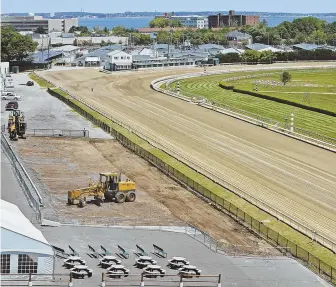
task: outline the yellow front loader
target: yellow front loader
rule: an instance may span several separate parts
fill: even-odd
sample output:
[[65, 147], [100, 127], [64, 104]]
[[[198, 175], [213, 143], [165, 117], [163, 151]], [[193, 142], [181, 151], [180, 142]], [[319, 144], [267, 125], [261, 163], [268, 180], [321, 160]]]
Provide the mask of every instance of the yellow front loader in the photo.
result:
[[104, 202], [116, 200], [114, 201], [118, 203], [122, 203], [126, 201], [131, 202], [135, 201], [136, 197], [136, 184], [132, 181], [127, 178], [122, 181], [121, 174], [110, 172], [108, 173], [100, 173], [100, 177], [98, 183], [94, 185], [90, 183], [88, 187], [74, 190], [68, 192], [68, 204], [72, 205], [78, 203], [79, 207], [84, 207], [85, 204], [88, 197], [93, 197], [100, 204]]

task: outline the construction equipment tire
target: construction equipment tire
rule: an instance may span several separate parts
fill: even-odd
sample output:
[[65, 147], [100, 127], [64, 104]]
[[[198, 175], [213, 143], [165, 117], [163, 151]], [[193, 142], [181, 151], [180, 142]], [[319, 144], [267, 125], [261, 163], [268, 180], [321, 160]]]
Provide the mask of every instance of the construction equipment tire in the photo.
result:
[[79, 202], [79, 207], [83, 208], [85, 205], [85, 200], [84, 199], [80, 199]]
[[117, 203], [121, 203], [125, 202], [126, 198], [126, 195], [124, 193], [120, 192], [119, 191], [116, 195], [116, 201]]
[[68, 203], [69, 205], [73, 205], [74, 202], [73, 199], [68, 198]]
[[129, 192], [126, 197], [126, 201], [129, 202], [134, 202], [136, 198], [136, 194], [133, 192]]

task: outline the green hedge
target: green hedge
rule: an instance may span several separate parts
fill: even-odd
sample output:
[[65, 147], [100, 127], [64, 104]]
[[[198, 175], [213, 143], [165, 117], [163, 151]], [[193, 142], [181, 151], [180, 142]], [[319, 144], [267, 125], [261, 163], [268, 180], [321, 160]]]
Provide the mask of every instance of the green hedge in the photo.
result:
[[229, 85], [227, 85], [223, 82], [219, 82], [219, 86], [224, 89], [231, 90], [238, 93], [249, 95], [260, 98], [277, 102], [293, 106], [312, 111], [324, 114], [331, 116], [336, 117], [336, 113], [331, 111], [325, 110], [320, 108], [312, 107], [302, 104], [287, 100], [262, 94], [255, 92], [239, 89], [234, 88], [236, 87]]

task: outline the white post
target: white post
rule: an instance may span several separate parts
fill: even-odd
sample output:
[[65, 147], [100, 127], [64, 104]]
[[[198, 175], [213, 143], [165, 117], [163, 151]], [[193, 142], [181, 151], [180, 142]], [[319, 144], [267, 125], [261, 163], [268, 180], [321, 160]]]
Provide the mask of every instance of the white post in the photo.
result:
[[69, 282], [68, 287], [73, 287], [73, 283], [71, 282]]
[[179, 96], [180, 92], [180, 83], [178, 80], [177, 87], [177, 93]]
[[290, 132], [294, 132], [294, 115], [292, 112], [291, 117], [290, 128]]
[[30, 280], [28, 283], [28, 286], [30, 286], [28, 287], [33, 286], [33, 284]]

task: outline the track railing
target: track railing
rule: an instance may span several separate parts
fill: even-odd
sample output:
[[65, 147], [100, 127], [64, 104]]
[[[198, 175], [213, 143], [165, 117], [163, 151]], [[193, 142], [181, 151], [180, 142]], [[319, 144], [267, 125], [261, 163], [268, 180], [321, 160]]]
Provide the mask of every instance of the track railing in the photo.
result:
[[42, 210], [43, 206], [43, 201], [41, 196], [37, 188], [34, 183], [31, 179], [28, 173], [17, 156], [14, 150], [13, 150], [4, 133], [1, 133], [1, 146], [4, 152], [7, 156], [10, 162], [21, 185], [30, 205], [37, 214], [37, 219], [38, 223], [41, 223], [43, 218]]

